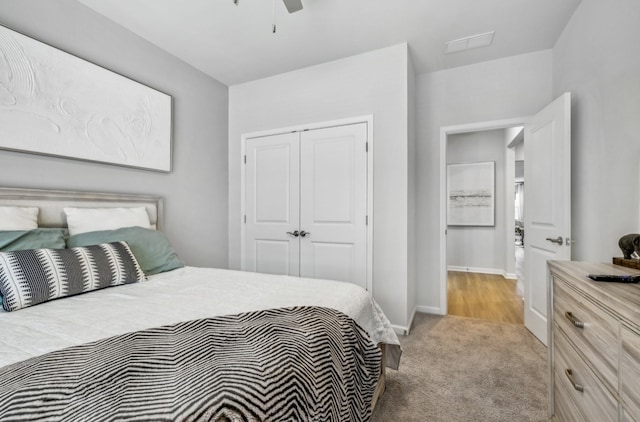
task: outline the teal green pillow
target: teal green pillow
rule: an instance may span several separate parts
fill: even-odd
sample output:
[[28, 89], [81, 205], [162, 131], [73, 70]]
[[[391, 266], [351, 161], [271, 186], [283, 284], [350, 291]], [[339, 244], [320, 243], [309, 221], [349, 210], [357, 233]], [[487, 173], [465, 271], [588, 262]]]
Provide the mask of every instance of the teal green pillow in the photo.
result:
[[61, 249], [65, 248], [65, 230], [60, 228], [36, 228], [38, 229], [15, 231], [0, 231], [0, 252], [6, 252], [30, 249]]
[[120, 241], [126, 241], [128, 244], [140, 266], [146, 275], [151, 275], [179, 268], [184, 266], [183, 262], [173, 250], [166, 236], [161, 232], [155, 230], [139, 227], [126, 227], [121, 229], [89, 232], [79, 234], [71, 236], [67, 239], [67, 247], [80, 247]]

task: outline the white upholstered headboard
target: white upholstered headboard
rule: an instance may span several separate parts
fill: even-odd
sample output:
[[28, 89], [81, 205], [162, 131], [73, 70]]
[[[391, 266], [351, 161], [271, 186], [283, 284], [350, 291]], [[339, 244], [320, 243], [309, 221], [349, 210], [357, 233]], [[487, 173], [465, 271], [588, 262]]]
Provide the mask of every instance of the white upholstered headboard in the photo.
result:
[[157, 229], [161, 229], [162, 222], [163, 202], [162, 197], [149, 195], [106, 193], [51, 190], [25, 189], [17, 188], [0, 188], [0, 205], [21, 206], [31, 206], [40, 208], [38, 222], [39, 227], [67, 227], [66, 217], [63, 211], [63, 207], [139, 207], [144, 206], [148, 212], [151, 226]]

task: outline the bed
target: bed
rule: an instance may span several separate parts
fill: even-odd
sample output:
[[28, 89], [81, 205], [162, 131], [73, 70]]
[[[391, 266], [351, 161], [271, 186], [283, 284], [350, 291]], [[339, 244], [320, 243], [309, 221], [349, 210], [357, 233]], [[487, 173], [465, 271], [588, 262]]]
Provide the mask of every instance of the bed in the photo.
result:
[[[79, 234], [65, 239], [76, 253], [96, 250], [91, 241], [104, 238], [117, 255], [130, 253], [138, 267], [130, 272], [142, 271], [140, 282], [132, 282], [56, 299], [8, 312], [0, 310], [0, 420], [368, 420], [379, 396], [384, 392], [385, 366], [397, 369], [401, 353], [398, 339], [381, 309], [365, 290], [349, 283], [176, 265], [165, 272], [163, 268], [148, 275], [149, 259], [140, 256], [140, 248], [154, 244], [161, 232], [163, 201], [156, 196], [69, 192], [0, 188], [0, 206], [38, 207], [38, 226], [44, 229], [67, 228], [66, 207], [130, 209], [143, 207], [149, 220], [149, 228], [127, 228]], [[155, 237], [120, 239], [121, 231]], [[70, 249], [53, 253], [54, 258], [64, 260]], [[6, 252], [14, 257], [31, 252]]]

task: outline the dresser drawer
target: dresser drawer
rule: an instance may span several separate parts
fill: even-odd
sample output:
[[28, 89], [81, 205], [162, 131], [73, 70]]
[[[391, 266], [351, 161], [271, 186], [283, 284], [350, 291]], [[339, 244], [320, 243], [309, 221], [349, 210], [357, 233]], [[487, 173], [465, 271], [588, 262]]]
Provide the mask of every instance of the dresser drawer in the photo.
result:
[[621, 339], [622, 351], [620, 363], [620, 395], [629, 414], [638, 416], [640, 413], [640, 334], [624, 326], [621, 328]]
[[[609, 421], [614, 422], [618, 420], [618, 408], [617, 401], [611, 393], [603, 386], [601, 382], [575, 350], [562, 332], [554, 329], [554, 366], [556, 395], [563, 390], [569, 397], [574, 406], [578, 408], [585, 420], [602, 422]], [[582, 391], [577, 390], [573, 383], [582, 387]], [[562, 402], [563, 398], [556, 396], [556, 402]], [[571, 380], [566, 371], [570, 371]], [[573, 420], [581, 418], [573, 418]]]
[[555, 402], [554, 417], [553, 421], [572, 422], [588, 422], [582, 415], [577, 403], [574, 402], [572, 397], [561, 380], [559, 375], [555, 374], [555, 385], [556, 387], [554, 393], [555, 397], [554, 402]]
[[621, 421], [624, 422], [637, 422], [637, 420], [632, 417], [631, 418], [631, 413], [625, 409], [623, 409], [621, 417]]
[[[587, 359], [608, 383], [611, 389], [617, 389], [618, 383], [617, 373], [618, 351], [617, 333], [619, 324], [617, 320], [606, 312], [580, 296], [563, 280], [556, 278], [554, 285], [554, 321], [568, 336]], [[582, 325], [582, 329], [575, 325]]]

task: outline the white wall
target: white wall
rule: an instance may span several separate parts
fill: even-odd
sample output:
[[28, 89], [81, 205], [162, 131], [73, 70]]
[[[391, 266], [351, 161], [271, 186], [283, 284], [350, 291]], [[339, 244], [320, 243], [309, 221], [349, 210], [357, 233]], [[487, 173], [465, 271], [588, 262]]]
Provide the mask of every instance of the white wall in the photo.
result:
[[638, 45], [640, 38], [640, 2], [636, 0], [617, 0], [613, 3], [594, 0], [583, 0], [553, 49], [553, 91], [556, 96], [566, 91], [572, 92], [572, 236], [575, 241], [572, 259], [592, 261], [610, 262], [612, 256], [622, 256], [616, 242], [623, 234], [640, 232], [639, 216], [640, 200], [639, 194], [640, 120], [640, 57]]
[[[525, 160], [524, 155], [524, 143], [520, 141], [515, 148], [515, 160], [518, 161], [523, 161]], [[522, 172], [521, 178], [522, 177], [524, 177]]]
[[165, 52], [136, 35], [73, 0], [42, 1], [38, 0], [0, 0], [0, 24], [32, 37], [167, 93], [173, 97], [173, 170], [170, 174], [0, 150], [0, 185], [7, 187], [48, 188], [93, 191], [144, 193], [160, 195], [165, 198], [165, 214], [164, 229], [179, 255], [190, 265], [226, 267], [227, 263], [227, 87]]
[[406, 44], [398, 45], [268, 78], [230, 87], [229, 92], [229, 267], [240, 268], [241, 180], [241, 135], [245, 133], [372, 114], [374, 118], [373, 148], [374, 170], [374, 207], [373, 294], [393, 324], [400, 326], [407, 326], [408, 232], [408, 96], [408, 49]]
[[449, 226], [447, 230], [447, 265], [461, 271], [484, 272], [502, 274], [507, 272], [506, 253], [505, 178], [505, 159], [506, 151], [504, 130], [491, 130], [449, 135], [447, 141], [447, 163], [452, 164], [482, 162], [491, 161], [495, 162], [495, 227], [481, 227]]
[[407, 90], [408, 94], [408, 154], [407, 158], [408, 162], [408, 240], [407, 306], [407, 321], [410, 326], [417, 305], [417, 283], [418, 283], [416, 271], [416, 197], [417, 193], [416, 186], [416, 93], [415, 85], [416, 83], [416, 77], [410, 53], [407, 58], [409, 59], [407, 68], [408, 80]]
[[533, 115], [552, 100], [552, 83], [551, 79], [552, 61], [551, 50], [543, 51], [420, 75], [417, 78], [417, 128], [418, 140], [416, 152], [417, 170], [417, 250], [418, 302], [422, 311], [439, 312], [439, 264], [440, 260], [439, 237], [439, 187], [440, 127], [469, 123], [505, 119]]

